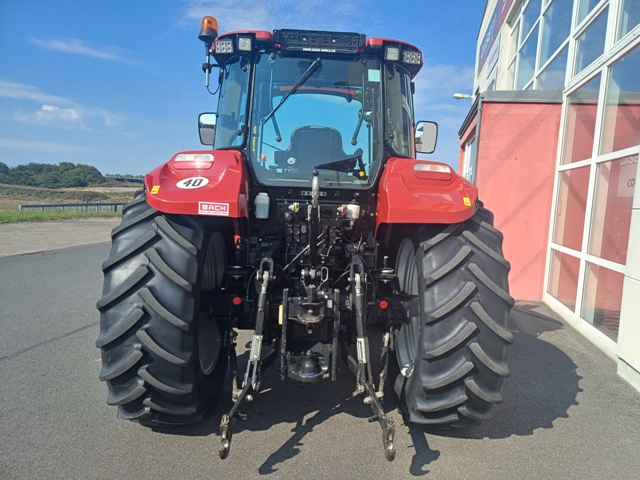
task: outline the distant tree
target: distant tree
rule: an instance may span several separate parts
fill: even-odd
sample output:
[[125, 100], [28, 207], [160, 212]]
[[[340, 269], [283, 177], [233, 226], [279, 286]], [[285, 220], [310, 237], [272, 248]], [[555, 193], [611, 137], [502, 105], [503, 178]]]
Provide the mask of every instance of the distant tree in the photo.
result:
[[76, 168], [76, 165], [70, 162], [62, 162], [58, 165], [58, 169], [61, 173]]
[[8, 181], [10, 177], [10, 171], [9, 166], [2, 162], [0, 162], [0, 183], [9, 183]]
[[14, 167], [8, 167], [5, 163], [0, 163], [0, 182], [11, 184], [42, 187], [48, 188], [83, 187], [92, 184], [104, 183], [105, 179], [97, 168], [89, 165], [81, 164], [74, 164], [70, 162], [63, 162], [58, 165], [49, 164], [31, 163]]
[[89, 185], [83, 178], [74, 171], [69, 171], [71, 172], [66, 172], [61, 176], [60, 181], [60, 187], [68, 187], [66, 188], [75, 187], [85, 187]]
[[143, 183], [145, 176], [143, 175], [122, 174], [116, 173], [110, 173], [108, 174], [104, 174], [103, 176], [108, 179], [111, 179], [115, 181], [123, 182], [128, 183]]
[[46, 171], [36, 177], [35, 178], [36, 182], [38, 186], [45, 186], [45, 184], [47, 188], [58, 188], [60, 185], [60, 173], [57, 171]]
[[34, 173], [31, 168], [27, 165], [18, 165], [10, 169], [10, 183], [20, 185], [31, 186], [35, 186], [35, 181], [33, 178]]
[[77, 164], [74, 170], [87, 184], [95, 184], [104, 182], [105, 180], [99, 170], [93, 166], [82, 164]]

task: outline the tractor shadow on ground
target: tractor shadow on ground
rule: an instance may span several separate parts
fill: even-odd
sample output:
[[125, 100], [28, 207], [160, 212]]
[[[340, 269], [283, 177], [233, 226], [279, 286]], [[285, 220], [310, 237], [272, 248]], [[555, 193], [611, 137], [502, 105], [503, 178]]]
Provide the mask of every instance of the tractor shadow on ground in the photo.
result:
[[553, 427], [553, 422], [560, 418], [568, 418], [568, 411], [571, 406], [578, 405], [577, 396], [582, 390], [580, 386], [581, 377], [577, 372], [577, 366], [567, 354], [555, 345], [539, 338], [543, 333], [572, 328], [565, 324], [551, 311], [545, 305], [531, 302], [519, 302], [512, 311], [512, 332], [514, 336], [514, 342], [509, 351], [509, 363], [511, 374], [505, 381], [502, 389], [503, 403], [495, 406], [494, 418], [467, 432], [466, 438], [479, 438], [502, 439], [513, 435], [520, 436], [532, 435], [535, 430], [542, 428], [548, 429]]
[[[238, 437], [245, 431], [254, 432], [271, 430], [276, 425], [285, 424], [292, 425], [286, 433], [287, 439], [276, 448], [264, 461], [258, 471], [261, 476], [278, 472], [275, 467], [296, 456], [304, 443], [304, 438], [318, 426], [335, 416], [343, 413], [356, 418], [367, 428], [371, 428], [371, 443], [380, 448], [380, 456], [383, 457], [382, 446], [377, 422], [369, 427], [366, 419], [373, 415], [371, 407], [363, 403], [363, 395], [353, 396], [356, 384], [355, 378], [343, 361], [339, 359], [337, 381], [324, 380], [316, 383], [301, 383], [290, 379], [280, 380], [279, 361], [263, 373], [259, 393], [252, 402], [246, 403], [240, 408], [240, 412], [247, 415], [247, 420], [237, 419], [233, 428], [230, 457], [234, 456], [234, 450], [247, 449], [246, 440]], [[164, 434], [194, 436], [211, 436], [217, 450], [219, 443], [219, 428], [222, 415], [228, 413], [233, 405], [231, 398], [231, 375], [228, 371], [222, 395], [210, 418], [200, 424], [172, 427], [154, 427], [153, 431]], [[237, 353], [239, 378], [243, 378], [248, 360], [250, 344], [243, 338], [245, 333], [249, 339], [251, 334], [241, 330], [238, 339]], [[280, 432], [273, 435], [280, 443], [284, 435]]]
[[[272, 404], [265, 408], [259, 409], [254, 415], [254, 422], [246, 427], [251, 430], [260, 429], [269, 429], [273, 422], [295, 423], [288, 439], [266, 458], [258, 470], [258, 474], [265, 475], [278, 472], [276, 466], [283, 463], [297, 455], [304, 443], [304, 438], [313, 432], [316, 427], [324, 423], [333, 417], [342, 413], [361, 419], [362, 425], [368, 425], [366, 419], [372, 415], [370, 407], [362, 403], [363, 395], [351, 396], [355, 386], [355, 380], [348, 371], [342, 370], [342, 378], [333, 383], [327, 382], [316, 384], [296, 384], [292, 381], [287, 382], [287, 387], [275, 385], [274, 398], [264, 400], [272, 402], [276, 405], [286, 405], [285, 409], [274, 409]], [[371, 441], [377, 445], [379, 435], [377, 431], [371, 429]], [[298, 399], [294, 402], [290, 402], [293, 397]], [[379, 428], [376, 424], [370, 428]], [[382, 445], [379, 445], [382, 457]]]
[[[353, 395], [356, 385], [355, 378], [343, 362], [339, 360], [337, 380], [333, 382], [326, 380], [315, 383], [302, 383], [289, 379], [282, 382], [277, 365], [264, 373], [259, 397], [252, 404], [248, 404], [243, 410], [249, 415], [248, 421], [236, 421], [235, 432], [240, 433], [244, 431], [268, 431], [275, 425], [284, 424], [293, 425], [286, 433], [287, 439], [265, 458], [258, 470], [259, 475], [268, 475], [278, 472], [277, 466], [297, 456], [303, 446], [305, 437], [313, 432], [316, 427], [341, 414], [345, 414], [358, 419], [365, 428], [371, 428], [371, 443], [380, 448], [380, 456], [383, 457], [379, 436], [377, 423], [369, 427], [366, 419], [372, 416], [371, 407], [363, 403], [363, 395]], [[216, 409], [228, 411], [232, 405], [227, 396]], [[247, 353], [238, 358], [243, 373], [247, 360]]]
[[538, 337], [543, 333], [570, 328], [562, 322], [545, 305], [535, 302], [518, 302], [512, 311], [512, 321], [511, 328], [515, 338], [514, 343], [510, 348], [508, 361], [511, 374], [505, 381], [502, 388], [503, 402], [493, 407], [493, 417], [477, 427], [462, 430], [452, 429], [424, 429], [413, 425], [409, 427], [415, 448], [415, 454], [409, 471], [415, 476], [427, 474], [425, 467], [435, 460], [433, 451], [429, 448], [428, 437], [434, 435], [453, 438], [476, 439], [502, 439], [514, 436], [532, 436], [535, 430], [552, 428], [555, 420], [559, 418], [568, 418], [568, 411], [571, 406], [578, 405], [576, 400], [578, 393], [582, 392], [579, 383], [582, 377], [576, 373], [577, 366], [566, 353], [556, 346]]
[[[569, 328], [542, 304], [530, 302], [519, 302], [512, 312], [512, 329], [515, 340], [509, 351], [509, 364], [511, 375], [505, 381], [502, 388], [503, 403], [493, 407], [493, 417], [477, 427], [463, 430], [449, 429], [428, 429], [408, 424], [402, 417], [392, 391], [392, 378], [388, 379], [383, 408], [396, 419], [396, 440], [408, 430], [414, 451], [409, 470], [411, 476], [423, 476], [429, 473], [428, 466], [440, 458], [440, 451], [432, 449], [429, 444], [429, 436], [471, 439], [503, 439], [512, 436], [527, 436], [542, 428], [552, 428], [554, 420], [568, 417], [568, 408], [577, 404], [576, 398], [580, 390], [576, 364], [561, 349], [539, 337], [542, 333]], [[362, 396], [352, 396], [356, 380], [344, 364], [340, 362], [337, 382], [323, 381], [312, 385], [289, 380], [281, 382], [277, 365], [263, 373], [260, 393], [255, 400], [241, 409], [250, 418], [236, 421], [233, 432], [235, 436], [245, 431], [267, 431], [280, 423], [293, 424], [290, 436], [265, 459], [258, 471], [261, 476], [278, 472], [275, 467], [296, 456], [300, 451], [304, 438], [318, 426], [336, 415], [343, 413], [361, 419], [364, 424], [372, 414], [371, 408], [363, 403]], [[218, 436], [221, 416], [232, 408], [230, 397], [230, 379], [227, 378], [222, 396], [211, 417], [200, 424], [182, 427], [153, 429], [158, 432], [191, 436]], [[248, 359], [247, 347], [239, 340], [238, 353], [239, 372], [243, 375]], [[370, 331], [372, 356], [378, 357], [377, 335]], [[371, 443], [379, 444], [378, 433], [371, 436]], [[231, 456], [238, 440], [232, 441]]]

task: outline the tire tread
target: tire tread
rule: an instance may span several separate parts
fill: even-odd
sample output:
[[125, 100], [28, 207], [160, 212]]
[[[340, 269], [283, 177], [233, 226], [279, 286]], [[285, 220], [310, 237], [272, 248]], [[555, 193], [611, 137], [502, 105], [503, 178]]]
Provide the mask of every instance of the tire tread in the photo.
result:
[[[226, 235], [231, 230], [226, 221], [164, 214], [149, 206], [143, 194], [139, 194], [135, 200], [124, 207], [122, 223], [112, 230], [112, 246], [109, 258], [102, 264], [104, 276], [103, 295], [96, 305], [100, 313], [100, 332], [95, 344], [102, 352], [102, 369], [98, 377], [108, 385], [107, 404], [118, 405], [118, 417], [149, 425], [184, 425], [202, 420], [211, 412], [222, 390], [228, 359], [226, 347], [209, 375], [202, 370], [199, 358], [198, 322], [200, 317], [200, 279], [204, 269], [207, 246], [205, 235], [212, 235], [216, 228], [223, 228]], [[222, 325], [216, 335], [224, 335]]]
[[[468, 427], [490, 418], [492, 406], [502, 402], [500, 388], [509, 371], [506, 361], [506, 349], [514, 340], [509, 328], [510, 310], [515, 303], [508, 290], [508, 273], [511, 265], [504, 257], [502, 251], [503, 234], [493, 226], [493, 214], [484, 208], [480, 201], [480, 207], [472, 218], [462, 223], [443, 227], [406, 228], [407, 238], [420, 247], [416, 252], [419, 275], [419, 288], [422, 322], [409, 324], [413, 330], [420, 326], [420, 332], [405, 332], [396, 337], [395, 348], [400, 348], [403, 356], [416, 349], [410, 345], [398, 345], [398, 341], [407, 342], [419, 337], [418, 349], [413, 366], [405, 378], [398, 367], [398, 378], [394, 383], [394, 390], [401, 402], [400, 407], [407, 414], [409, 422], [429, 426]], [[397, 253], [404, 239], [401, 235], [392, 246]], [[407, 253], [398, 256], [405, 265]], [[406, 281], [404, 277], [399, 279], [402, 286]], [[402, 271], [413, 271], [404, 266]]]

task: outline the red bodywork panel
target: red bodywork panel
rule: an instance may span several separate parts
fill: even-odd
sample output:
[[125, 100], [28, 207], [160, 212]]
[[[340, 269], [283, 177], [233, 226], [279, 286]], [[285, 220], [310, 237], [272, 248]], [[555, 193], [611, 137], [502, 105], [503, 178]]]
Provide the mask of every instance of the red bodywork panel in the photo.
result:
[[463, 222], [471, 217], [476, 211], [476, 203], [478, 196], [477, 188], [450, 169], [450, 174], [437, 172], [429, 173], [414, 170], [415, 164], [444, 165], [440, 163], [404, 158], [390, 158], [386, 164], [379, 187], [376, 230], [382, 223], [397, 224], [407, 223], [414, 224], [450, 224]]
[[388, 38], [370, 37], [372, 38], [367, 38], [366, 43], [366, 47], [383, 47], [385, 43], [394, 44], [401, 44], [416, 50], [420, 51], [416, 46], [407, 42], [402, 41]]
[[[165, 213], [176, 214], [214, 216], [225, 216], [233, 218], [248, 217], [249, 178], [240, 153], [233, 150], [218, 151], [190, 151], [177, 153], [169, 162], [156, 168], [145, 177], [146, 199], [150, 206]], [[440, 163], [401, 158], [390, 158], [384, 170], [379, 187], [376, 230], [382, 223], [396, 224], [409, 223], [419, 224], [434, 223], [450, 224], [464, 222], [476, 212], [477, 188], [453, 172], [447, 173], [414, 171], [415, 164], [445, 165]], [[194, 154], [213, 155], [212, 164], [197, 165], [186, 162], [175, 162], [177, 156]]]
[[[158, 167], [145, 176], [146, 199], [150, 206], [162, 212], [174, 214], [218, 216], [224, 216], [233, 218], [248, 217], [248, 204], [249, 184], [248, 175], [240, 153], [232, 150], [218, 151], [191, 151], [181, 152], [173, 156], [169, 162]], [[213, 163], [199, 165], [192, 163], [175, 161], [179, 155], [213, 155]]]
[[251, 35], [255, 35], [256, 38], [260, 40], [265, 40], [273, 42], [273, 36], [272, 32], [268, 31], [260, 30], [238, 30], [236, 31], [226, 32], [218, 36], [217, 39], [221, 39], [228, 36], [247, 34]]

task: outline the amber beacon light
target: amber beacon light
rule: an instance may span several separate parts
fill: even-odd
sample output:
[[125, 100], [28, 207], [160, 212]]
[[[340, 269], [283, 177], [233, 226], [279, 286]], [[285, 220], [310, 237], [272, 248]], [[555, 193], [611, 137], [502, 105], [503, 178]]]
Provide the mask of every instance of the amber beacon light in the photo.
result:
[[200, 31], [198, 38], [205, 43], [206, 53], [206, 60], [202, 67], [205, 74], [205, 84], [207, 89], [209, 89], [210, 79], [210, 75], [212, 66], [210, 62], [211, 52], [212, 46], [215, 39], [218, 35], [218, 22], [214, 17], [206, 16], [202, 18]]
[[198, 38], [205, 43], [208, 51], [218, 34], [218, 24], [217, 20], [213, 17], [209, 16], [204, 16], [201, 22], [201, 27], [200, 32]]

